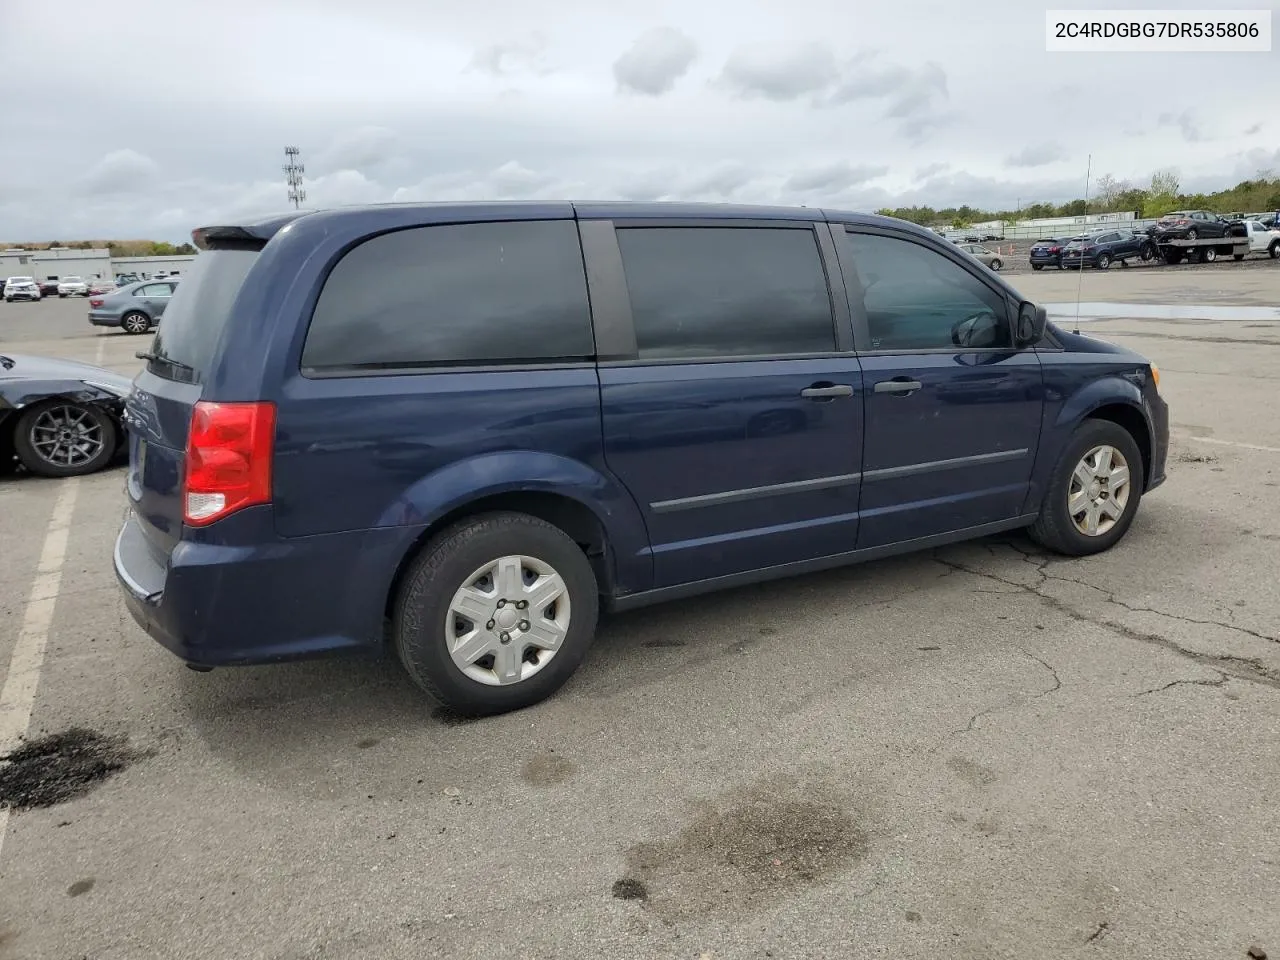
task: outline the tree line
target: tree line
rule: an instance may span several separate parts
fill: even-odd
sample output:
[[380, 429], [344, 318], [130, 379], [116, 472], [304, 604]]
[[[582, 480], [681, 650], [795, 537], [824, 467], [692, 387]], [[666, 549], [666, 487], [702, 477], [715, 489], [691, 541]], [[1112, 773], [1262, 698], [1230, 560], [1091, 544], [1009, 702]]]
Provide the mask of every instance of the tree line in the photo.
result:
[[197, 248], [189, 242], [176, 245], [169, 242], [161, 242], [146, 240], [139, 241], [76, 241], [64, 243], [57, 241], [34, 243], [6, 243], [0, 245], [6, 247], [19, 247], [26, 250], [46, 250], [53, 247], [64, 247], [68, 249], [83, 250], [107, 248], [113, 258], [145, 256], [165, 256], [196, 255]]
[[962, 229], [975, 222], [990, 220], [1015, 221], [1019, 220], [1077, 216], [1096, 213], [1133, 212], [1138, 218], [1153, 218], [1178, 209], [1202, 209], [1217, 213], [1280, 211], [1280, 178], [1270, 171], [1260, 171], [1256, 177], [1214, 193], [1183, 193], [1177, 173], [1171, 169], [1154, 172], [1147, 187], [1135, 187], [1129, 180], [1119, 180], [1109, 173], [1101, 175], [1091, 187], [1088, 201], [1082, 198], [1059, 204], [1040, 202], [1023, 205], [1015, 210], [986, 211], [966, 205], [936, 209], [928, 206], [917, 206], [879, 209], [878, 213], [910, 221], [925, 226], [949, 226]]

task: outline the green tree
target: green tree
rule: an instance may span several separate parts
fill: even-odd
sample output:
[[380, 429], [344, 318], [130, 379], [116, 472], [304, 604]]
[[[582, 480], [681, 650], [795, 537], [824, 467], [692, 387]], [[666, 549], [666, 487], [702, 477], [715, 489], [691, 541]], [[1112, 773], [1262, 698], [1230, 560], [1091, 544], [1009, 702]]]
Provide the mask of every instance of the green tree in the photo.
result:
[[176, 250], [177, 254], [184, 255], [195, 255], [197, 251], [196, 247], [189, 242], [185, 242], [177, 246]]

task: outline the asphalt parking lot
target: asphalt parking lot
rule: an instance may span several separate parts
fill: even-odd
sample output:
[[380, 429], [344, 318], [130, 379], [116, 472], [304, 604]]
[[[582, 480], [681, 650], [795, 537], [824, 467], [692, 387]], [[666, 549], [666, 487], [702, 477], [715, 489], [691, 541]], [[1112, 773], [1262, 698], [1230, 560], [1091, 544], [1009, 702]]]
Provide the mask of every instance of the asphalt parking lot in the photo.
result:
[[[136, 628], [119, 602], [109, 557], [122, 512], [121, 469], [70, 482], [0, 477], [0, 664], [6, 692], [31, 696], [30, 737], [81, 729], [104, 738], [113, 772], [78, 799], [10, 814], [0, 850], [0, 960], [179, 958], [662, 958], [1001, 957], [1240, 958], [1255, 944], [1280, 957], [1280, 577], [1280, 316], [1199, 320], [1190, 305], [1280, 307], [1280, 266], [1270, 263], [1087, 273], [1085, 302], [1182, 305], [1184, 318], [1091, 320], [1082, 330], [1138, 348], [1159, 364], [1174, 423], [1168, 482], [1145, 501], [1127, 538], [1111, 553], [1078, 561], [1046, 556], [1022, 537], [1003, 537], [613, 617], [577, 676], [552, 700], [524, 712], [468, 723], [432, 710], [392, 661], [338, 661], [193, 674]], [[81, 300], [0, 305], [0, 350], [58, 355], [132, 373], [149, 338], [92, 331]], [[1073, 302], [1079, 278], [1050, 270], [1016, 277], [1023, 294], [1042, 302]]]

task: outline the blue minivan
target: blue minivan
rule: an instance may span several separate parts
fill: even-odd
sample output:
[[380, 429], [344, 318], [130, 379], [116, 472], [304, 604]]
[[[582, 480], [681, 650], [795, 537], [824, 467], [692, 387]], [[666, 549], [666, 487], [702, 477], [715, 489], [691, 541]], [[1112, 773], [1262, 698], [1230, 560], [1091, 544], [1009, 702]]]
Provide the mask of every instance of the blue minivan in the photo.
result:
[[527, 706], [553, 693], [585, 658], [599, 614], [1023, 528], [1047, 548], [1074, 556], [1109, 549], [1130, 527], [1142, 495], [1164, 481], [1169, 419], [1154, 366], [1129, 350], [1058, 329], [1005, 282], [934, 233], [894, 219], [818, 209], [674, 204], [397, 204], [300, 214], [194, 231], [201, 253], [173, 297], [126, 405], [128, 510], [113, 560], [130, 612], [152, 637], [198, 670], [391, 647], [423, 690], [454, 709], [482, 715]]

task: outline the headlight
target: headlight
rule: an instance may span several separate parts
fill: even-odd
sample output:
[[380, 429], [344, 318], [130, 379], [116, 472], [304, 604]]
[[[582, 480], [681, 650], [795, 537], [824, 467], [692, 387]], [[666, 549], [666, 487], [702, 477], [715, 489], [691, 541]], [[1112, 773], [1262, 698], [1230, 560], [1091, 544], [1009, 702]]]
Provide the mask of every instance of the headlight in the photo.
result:
[[84, 380], [83, 383], [87, 386], [103, 390], [121, 398], [127, 397], [131, 391], [131, 388], [123, 388], [116, 385], [100, 381], [90, 380]]

